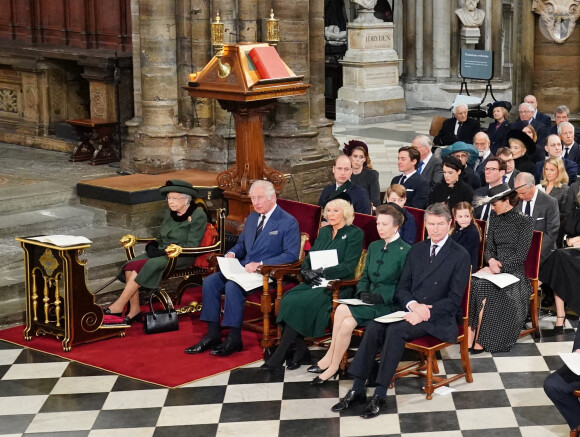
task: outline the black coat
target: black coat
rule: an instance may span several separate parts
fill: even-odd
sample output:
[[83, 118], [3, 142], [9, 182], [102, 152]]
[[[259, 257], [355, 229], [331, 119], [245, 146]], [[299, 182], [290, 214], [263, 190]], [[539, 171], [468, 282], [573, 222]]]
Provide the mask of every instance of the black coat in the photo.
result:
[[473, 273], [479, 269], [479, 264], [478, 260], [479, 256], [480, 240], [479, 231], [473, 223], [462, 230], [458, 225], [451, 234], [451, 238], [467, 250], [470, 256], [472, 269]]
[[527, 172], [533, 175], [535, 175], [535, 173], [536, 169], [534, 164], [530, 159], [527, 154], [524, 154], [524, 155], [520, 157], [515, 159], [514, 162], [515, 168], [520, 172]]
[[[411, 177], [407, 178], [403, 184], [407, 191], [406, 196], [407, 197], [406, 206], [413, 207], [419, 209], [425, 209], [427, 205], [429, 196], [429, 182], [418, 173], [416, 171]], [[401, 179], [402, 175], [393, 177], [391, 184], [399, 184]]]
[[465, 201], [471, 204], [473, 197], [473, 191], [472, 187], [460, 179], [451, 187], [444, 181], [435, 186], [429, 198], [429, 205], [439, 202], [443, 202], [447, 204], [450, 210], [459, 202]]
[[458, 141], [462, 141], [473, 145], [473, 137], [481, 130], [479, 122], [475, 119], [469, 118], [463, 123], [456, 136], [455, 133], [456, 118], [453, 117], [444, 121], [441, 129], [438, 135], [434, 138], [433, 143], [437, 146], [445, 146], [450, 145]]

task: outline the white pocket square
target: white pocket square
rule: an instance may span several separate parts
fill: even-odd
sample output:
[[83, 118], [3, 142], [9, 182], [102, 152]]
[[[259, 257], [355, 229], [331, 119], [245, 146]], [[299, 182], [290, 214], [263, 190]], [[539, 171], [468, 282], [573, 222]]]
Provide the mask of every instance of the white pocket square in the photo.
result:
[[278, 230], [273, 230], [275, 231], [271, 231], [270, 230], [269, 235], [278, 235]]
[[539, 217], [537, 218], [535, 219], [537, 220], [544, 220], [544, 217]]

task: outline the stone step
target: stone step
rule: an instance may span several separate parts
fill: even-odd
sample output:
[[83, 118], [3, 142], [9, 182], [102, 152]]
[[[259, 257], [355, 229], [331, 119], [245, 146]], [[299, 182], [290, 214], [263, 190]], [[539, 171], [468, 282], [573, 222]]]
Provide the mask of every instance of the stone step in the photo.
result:
[[58, 206], [55, 207], [0, 216], [0, 238], [20, 236], [30, 236], [42, 234], [48, 235], [60, 233], [70, 235], [75, 235], [84, 230], [105, 224], [105, 212], [97, 209], [83, 206]]
[[17, 186], [0, 191], [0, 202], [2, 205], [0, 212], [0, 216], [37, 210], [39, 209], [52, 207], [59, 205], [76, 204], [78, 201], [75, 190], [69, 187], [53, 182], [43, 182]]

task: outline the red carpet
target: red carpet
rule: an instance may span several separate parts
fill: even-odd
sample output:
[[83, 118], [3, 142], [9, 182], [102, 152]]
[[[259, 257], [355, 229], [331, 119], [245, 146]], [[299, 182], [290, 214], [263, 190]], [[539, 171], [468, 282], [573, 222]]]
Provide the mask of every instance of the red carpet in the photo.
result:
[[227, 357], [214, 357], [207, 352], [197, 355], [186, 355], [183, 350], [200, 340], [207, 328], [204, 322], [199, 321], [199, 314], [180, 316], [179, 322], [180, 330], [173, 332], [149, 335], [144, 333], [142, 324], [137, 323], [127, 330], [125, 338], [113, 338], [76, 346], [69, 352], [63, 352], [60, 341], [53, 337], [37, 337], [28, 342], [23, 339], [24, 325], [0, 331], [0, 338], [29, 348], [57, 355], [64, 358], [93, 366], [126, 376], [169, 387], [174, 387], [229, 370], [260, 360], [262, 356], [262, 349], [259, 344], [259, 334], [242, 330], [244, 350]]

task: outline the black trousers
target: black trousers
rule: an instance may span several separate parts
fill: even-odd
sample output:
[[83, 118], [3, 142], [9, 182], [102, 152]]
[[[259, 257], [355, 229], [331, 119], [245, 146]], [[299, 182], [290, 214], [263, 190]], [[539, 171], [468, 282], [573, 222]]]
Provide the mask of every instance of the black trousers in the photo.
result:
[[575, 374], [569, 370], [567, 366], [563, 366], [555, 372], [548, 376], [544, 382], [544, 391], [562, 415], [570, 427], [570, 429], [574, 429], [580, 426], [580, 400], [573, 395], [574, 390], [580, 390], [580, 376]]
[[381, 352], [381, 357], [378, 374], [376, 380], [377, 384], [387, 387], [390, 383], [403, 354], [406, 341], [426, 335], [427, 333], [423, 328], [421, 323], [416, 325], [412, 325], [405, 321], [388, 324], [379, 323], [374, 321], [367, 326], [361, 343], [353, 361], [348, 371], [352, 375], [361, 379], [366, 380], [370, 373], [377, 353]]

